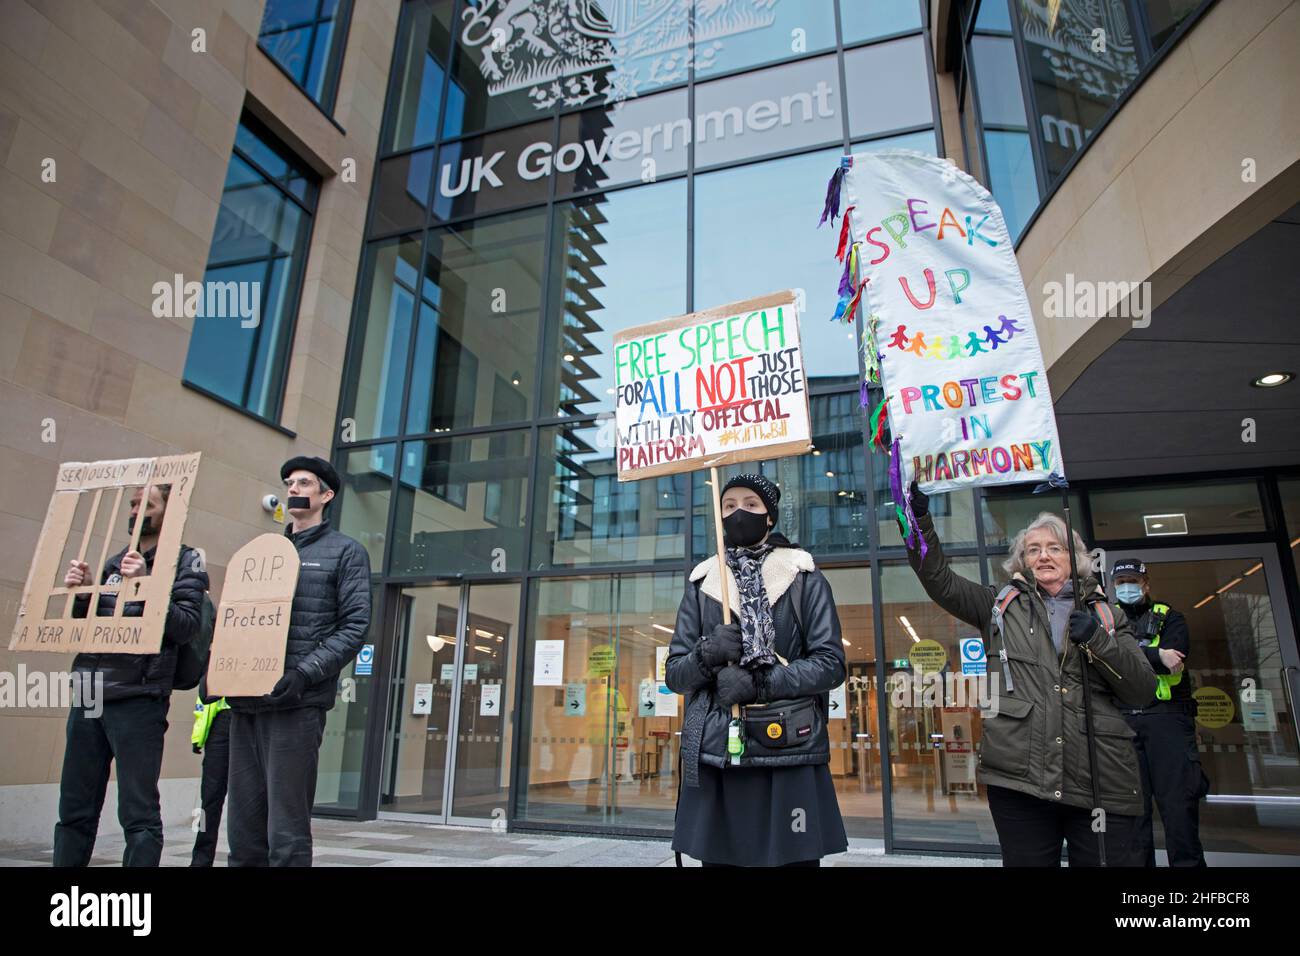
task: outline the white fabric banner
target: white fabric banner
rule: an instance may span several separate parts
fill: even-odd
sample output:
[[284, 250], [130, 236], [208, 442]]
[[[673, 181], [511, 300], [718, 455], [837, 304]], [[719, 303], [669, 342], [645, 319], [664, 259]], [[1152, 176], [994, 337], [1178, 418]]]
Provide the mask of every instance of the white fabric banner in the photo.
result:
[[858, 246], [858, 280], [866, 282], [860, 306], [865, 329], [873, 326], [892, 433], [899, 444], [904, 489], [914, 476], [925, 493], [970, 487], [1046, 480], [1050, 473], [1065, 477], [1045, 367], [1015, 254], [1001, 210], [985, 188], [947, 161], [905, 149], [855, 155], [845, 178], [842, 205], [850, 208], [850, 237]]

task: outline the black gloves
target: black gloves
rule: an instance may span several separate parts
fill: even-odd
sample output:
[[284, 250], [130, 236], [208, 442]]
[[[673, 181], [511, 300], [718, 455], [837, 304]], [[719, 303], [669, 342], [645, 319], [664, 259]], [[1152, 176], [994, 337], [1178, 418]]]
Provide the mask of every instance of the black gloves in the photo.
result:
[[1091, 612], [1083, 609], [1076, 609], [1071, 612], [1068, 623], [1070, 641], [1076, 644], [1086, 643], [1094, 634], [1098, 627], [1098, 622]]
[[275, 686], [269, 696], [269, 700], [276, 703], [294, 703], [300, 700], [307, 684], [307, 678], [301, 671], [294, 669], [285, 673]]
[[916, 518], [920, 518], [928, 513], [928, 496], [920, 490], [917, 482], [914, 479], [911, 483], [909, 491], [909, 499], [912, 511]]
[[717, 625], [709, 635], [705, 635], [698, 643], [700, 658], [703, 664], [710, 669], [715, 671], [730, 663], [739, 662], [742, 656], [743, 644], [740, 624], [734, 623]]
[[734, 705], [753, 703], [759, 699], [759, 688], [754, 673], [734, 664], [729, 664], [718, 673], [716, 680], [716, 698], [719, 703], [728, 708]]

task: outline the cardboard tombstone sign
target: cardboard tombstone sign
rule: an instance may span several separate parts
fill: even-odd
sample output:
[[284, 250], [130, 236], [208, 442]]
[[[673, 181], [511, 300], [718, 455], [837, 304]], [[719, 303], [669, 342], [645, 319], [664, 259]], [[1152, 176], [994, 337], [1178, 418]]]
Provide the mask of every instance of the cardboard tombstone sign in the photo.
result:
[[284, 672], [287, 635], [300, 564], [298, 554], [292, 543], [283, 534], [267, 533], [252, 540], [237, 551], [228, 564], [226, 580], [217, 614], [207, 673], [207, 690], [213, 696], [253, 697], [270, 693]]
[[[153, 654], [160, 651], [189, 503], [198, 472], [200, 452], [181, 455], [61, 464], [29, 571], [8, 649], [27, 651]], [[125, 579], [115, 575], [101, 584], [102, 570], [111, 554], [109, 546], [130, 508], [128, 489], [140, 488], [144, 502], [156, 486], [168, 486], [167, 503], [151, 569], [145, 574]], [[63, 584], [69, 558], [89, 565], [87, 582], [70, 588]], [[134, 523], [126, 549], [138, 551], [144, 522]], [[118, 595], [111, 614], [98, 615], [100, 595]], [[95, 549], [92, 541], [103, 538]]]

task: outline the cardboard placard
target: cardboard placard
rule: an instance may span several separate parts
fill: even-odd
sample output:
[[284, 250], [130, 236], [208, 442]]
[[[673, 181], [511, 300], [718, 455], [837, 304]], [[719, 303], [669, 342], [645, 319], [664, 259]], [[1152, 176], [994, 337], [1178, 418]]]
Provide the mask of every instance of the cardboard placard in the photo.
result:
[[615, 416], [618, 480], [625, 481], [743, 462], [801, 454], [811, 450], [811, 431], [795, 291], [787, 290], [621, 331], [615, 334]]
[[269, 533], [258, 536], [236, 551], [229, 564], [213, 637], [207, 675], [207, 687], [210, 694], [217, 696], [252, 697], [270, 693], [284, 672], [287, 636], [300, 565], [298, 554], [290, 540], [282, 534]]
[[[201, 456], [200, 452], [180, 455], [61, 464], [29, 572], [8, 649], [28, 651], [154, 654], [160, 650], [181, 541]], [[100, 585], [101, 572], [108, 557], [112, 532], [130, 509], [126, 488], [142, 487], [145, 495], [158, 484], [171, 487], [151, 572], [144, 575]], [[65, 553], [76, 553], [76, 560], [89, 563], [89, 583], [71, 588], [63, 586]], [[118, 594], [113, 616], [94, 617], [100, 594]], [[89, 513], [82, 530], [74, 532], [73, 526], [83, 494], [90, 497]], [[89, 562], [87, 553], [97, 528], [104, 533], [96, 564]], [[89, 596], [88, 617], [73, 617], [74, 600], [81, 595]], [[141, 528], [138, 523], [129, 538], [128, 550], [138, 550]], [[142, 615], [123, 615], [128, 602], [143, 602]], [[69, 550], [74, 533], [81, 539]], [[52, 605], [60, 613], [49, 613]]]

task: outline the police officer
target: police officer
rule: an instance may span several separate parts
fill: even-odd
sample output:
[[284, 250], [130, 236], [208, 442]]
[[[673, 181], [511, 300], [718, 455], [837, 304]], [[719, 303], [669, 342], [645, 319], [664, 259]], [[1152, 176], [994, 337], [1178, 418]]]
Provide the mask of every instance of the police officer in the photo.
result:
[[1189, 632], [1184, 615], [1166, 604], [1152, 601], [1146, 566], [1140, 559], [1130, 558], [1117, 561], [1112, 572], [1118, 603], [1125, 612], [1158, 680], [1156, 698], [1144, 707], [1125, 710], [1125, 717], [1136, 734], [1134, 742], [1139, 758], [1144, 794], [1144, 811], [1138, 825], [1146, 867], [1156, 866], [1152, 821], [1152, 798], [1160, 810], [1170, 866], [1180, 867], [1205, 866], [1198, 826], [1199, 801], [1208, 791], [1209, 784], [1200, 763], [1193, 723], [1195, 708], [1189, 678], [1185, 673], [1185, 660], [1189, 650]]
[[194, 753], [203, 755], [200, 790], [201, 800], [201, 812], [190, 867], [212, 867], [214, 862], [220, 822], [227, 792], [230, 744], [230, 707], [224, 696], [210, 703], [204, 703], [205, 686], [195, 703], [191, 742]]

